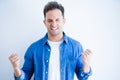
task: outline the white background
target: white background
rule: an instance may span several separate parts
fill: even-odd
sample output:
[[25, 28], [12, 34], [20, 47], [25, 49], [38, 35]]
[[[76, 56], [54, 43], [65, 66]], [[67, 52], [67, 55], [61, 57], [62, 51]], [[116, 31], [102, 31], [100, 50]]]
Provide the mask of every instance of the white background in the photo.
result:
[[[64, 8], [65, 6], [65, 11], [66, 23], [64, 26], [64, 30], [66, 34], [75, 39], [81, 42], [84, 48], [84, 49], [88, 48], [92, 50], [94, 54], [92, 58], [92, 61], [91, 66], [93, 71], [93, 75], [88, 79], [91, 80], [120, 80], [120, 50], [120, 0], [67, 0], [56, 0], [63, 4]], [[8, 56], [13, 53], [17, 53], [20, 57], [21, 61], [21, 68], [22, 66], [24, 61], [23, 57], [26, 50], [30, 44], [44, 36], [46, 32], [46, 28], [44, 27], [43, 20], [43, 9], [44, 5], [50, 0], [0, 0], [0, 80], [13, 80], [13, 70], [9, 60], [8, 61]]]

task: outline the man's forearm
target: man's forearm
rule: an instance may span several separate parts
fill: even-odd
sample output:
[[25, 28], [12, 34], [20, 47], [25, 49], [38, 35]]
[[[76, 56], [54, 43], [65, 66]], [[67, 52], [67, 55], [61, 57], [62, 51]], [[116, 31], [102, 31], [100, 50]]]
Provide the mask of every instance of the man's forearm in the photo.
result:
[[21, 75], [21, 70], [18, 68], [14, 68], [14, 73], [16, 77], [20, 77]]

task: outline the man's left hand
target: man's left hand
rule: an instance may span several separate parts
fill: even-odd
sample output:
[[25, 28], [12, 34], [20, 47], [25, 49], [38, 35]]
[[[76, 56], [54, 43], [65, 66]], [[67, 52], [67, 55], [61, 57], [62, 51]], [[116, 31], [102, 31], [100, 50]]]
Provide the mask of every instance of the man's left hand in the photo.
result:
[[92, 54], [91, 50], [87, 49], [83, 52], [82, 57], [82, 59], [84, 64], [83, 69], [84, 72], [89, 72], [90, 70], [90, 63], [93, 52]]

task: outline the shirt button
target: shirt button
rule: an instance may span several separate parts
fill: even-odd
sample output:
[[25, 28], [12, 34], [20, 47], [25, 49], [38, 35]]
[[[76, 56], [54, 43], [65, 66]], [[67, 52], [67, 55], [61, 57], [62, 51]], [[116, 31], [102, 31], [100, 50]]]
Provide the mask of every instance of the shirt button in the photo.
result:
[[46, 75], [48, 73], [46, 70]]
[[82, 71], [81, 76], [82, 78], [84, 75]]
[[45, 61], [48, 63], [48, 60]]
[[47, 50], [50, 51], [50, 49]]

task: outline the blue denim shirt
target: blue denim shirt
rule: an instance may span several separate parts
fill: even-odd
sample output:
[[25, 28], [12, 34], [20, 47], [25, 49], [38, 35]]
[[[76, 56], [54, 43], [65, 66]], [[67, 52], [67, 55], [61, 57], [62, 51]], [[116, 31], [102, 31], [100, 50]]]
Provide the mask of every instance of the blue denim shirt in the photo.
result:
[[[25, 61], [22, 70], [21, 68], [22, 73], [20, 77], [18, 78], [15, 77], [15, 80], [30, 80], [30, 79], [32, 76], [34, 72], [34, 80], [48, 80], [48, 70], [49, 65], [50, 53], [51, 50], [49, 45], [47, 41], [48, 40], [47, 35], [47, 33], [43, 38], [33, 43], [28, 49], [25, 54], [25, 58], [24, 56]], [[74, 73], [76, 73], [78, 80], [87, 80], [88, 78], [91, 74], [91, 69], [90, 72], [86, 73], [82, 71], [83, 65], [84, 65], [81, 58], [81, 55], [83, 51], [81, 44], [77, 41], [69, 37], [64, 33], [62, 34], [64, 34], [63, 41], [60, 46], [59, 48], [60, 52], [60, 80], [74, 80]]]

